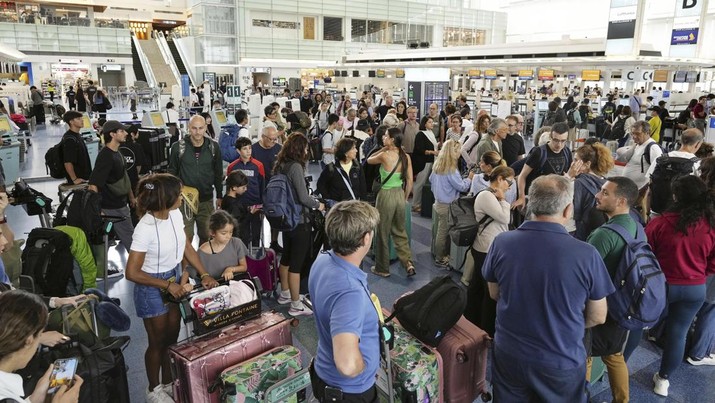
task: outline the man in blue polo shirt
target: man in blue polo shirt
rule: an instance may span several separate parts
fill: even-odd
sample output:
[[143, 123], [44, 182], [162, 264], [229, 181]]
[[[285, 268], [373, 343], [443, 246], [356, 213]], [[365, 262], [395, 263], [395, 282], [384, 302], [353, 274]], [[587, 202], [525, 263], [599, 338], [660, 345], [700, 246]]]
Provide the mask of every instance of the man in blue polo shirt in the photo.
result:
[[607, 310], [606, 296], [613, 292], [614, 288], [602, 259], [594, 247], [570, 236], [564, 226], [572, 216], [573, 188], [569, 179], [556, 175], [547, 175], [535, 179], [530, 189], [529, 211], [533, 219], [521, 225], [518, 230], [501, 234], [495, 238], [482, 269], [483, 276], [487, 280], [490, 294], [497, 302], [497, 314], [492, 372], [495, 402], [520, 402], [536, 400], [551, 402], [586, 402], [586, 353], [583, 342], [584, 329], [605, 322]]
[[322, 402], [334, 401], [351, 402], [378, 402], [375, 381], [380, 359], [379, 325], [377, 311], [371, 300], [367, 282], [367, 275], [359, 267], [362, 260], [369, 250], [379, 218], [379, 213], [375, 208], [362, 201], [351, 200], [339, 203], [332, 207], [326, 218], [326, 234], [332, 248], [328, 253], [320, 254], [312, 266], [309, 281], [309, 291], [312, 298], [315, 319], [319, 338], [316, 356], [311, 366], [311, 380], [315, 397]]

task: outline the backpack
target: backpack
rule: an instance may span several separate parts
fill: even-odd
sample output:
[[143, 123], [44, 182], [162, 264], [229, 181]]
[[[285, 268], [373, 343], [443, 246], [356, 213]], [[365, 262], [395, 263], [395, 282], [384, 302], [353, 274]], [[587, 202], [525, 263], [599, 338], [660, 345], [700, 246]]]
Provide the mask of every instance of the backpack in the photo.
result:
[[649, 142], [649, 144], [647, 145], [645, 150], [641, 157], [641, 173], [645, 173], [644, 162], [646, 162], [649, 166], [651, 163], [651, 157], [650, 155], [651, 147], [656, 146], [662, 150], [662, 148], [658, 143], [654, 142]]
[[608, 313], [622, 328], [630, 330], [637, 330], [654, 326], [660, 319], [666, 307], [667, 302], [666, 291], [666, 281], [658, 261], [646, 239], [645, 232], [641, 226], [637, 226], [636, 239], [623, 227], [617, 224], [607, 224], [603, 227], [615, 232], [628, 244], [624, 250], [613, 280], [616, 291], [607, 297]]
[[576, 111], [576, 109], [570, 109], [567, 113], [567, 123], [569, 128], [574, 128], [576, 125], [574, 114]]
[[478, 223], [475, 216], [474, 205], [477, 195], [483, 191], [493, 191], [488, 187], [481, 190], [475, 195], [462, 196], [450, 203], [448, 210], [448, 220], [449, 236], [454, 244], [461, 247], [471, 246], [476, 238], [494, 219], [486, 214]]
[[625, 134], [625, 123], [627, 118], [618, 117], [613, 124], [611, 128], [610, 133], [608, 136], [608, 140], [617, 140], [622, 138]]
[[223, 160], [230, 163], [239, 158], [239, 154], [236, 150], [235, 143], [239, 136], [240, 130], [244, 128], [242, 125], [227, 125], [226, 130], [221, 133], [218, 141], [221, 154]]
[[263, 200], [263, 209], [266, 217], [272, 228], [281, 231], [291, 231], [297, 227], [301, 220], [302, 206], [295, 202], [293, 186], [286, 174], [281, 173], [273, 175], [268, 182]]
[[404, 329], [424, 343], [436, 348], [444, 336], [457, 322], [463, 314], [467, 301], [467, 291], [465, 287], [457, 283], [449, 275], [435, 278], [427, 284], [411, 293], [403, 295], [396, 300], [393, 306], [393, 313], [385, 320], [386, 324], [395, 317]]
[[74, 137], [64, 136], [60, 142], [49, 148], [45, 155], [45, 163], [47, 172], [52, 178], [59, 179], [65, 179], [67, 175], [64, 165], [63, 150], [63, 144], [65, 140], [71, 138], [75, 141]]
[[74, 260], [70, 249], [72, 242], [71, 238], [62, 231], [51, 228], [35, 228], [30, 232], [22, 254], [22, 275], [32, 278], [34, 285], [32, 292], [46, 296], [63, 297], [67, 295], [67, 286], [74, 268]]
[[[53, 226], [65, 225], [77, 227], [84, 231], [90, 244], [102, 244], [105, 230], [101, 215], [101, 194], [85, 189], [76, 189], [69, 193], [61, 202], [57, 209], [54, 221]], [[62, 217], [65, 210], [67, 211], [67, 217]]]
[[[184, 138], [177, 140], [179, 144], [179, 154], [178, 156], [180, 162], [182, 160], [181, 159], [185, 153], [186, 149], [186, 142]], [[215, 145], [214, 147], [214, 142], [211, 138], [205, 137], [209, 143], [209, 147], [212, 157], [212, 158], [216, 156]], [[233, 147], [235, 152], [235, 138]], [[236, 161], [235, 160], [235, 159], [231, 161], [230, 162]], [[236, 134], [238, 133], [237, 131]]]
[[657, 213], [661, 213], [667, 209], [672, 202], [671, 182], [678, 177], [692, 174], [694, 165], [699, 160], [696, 158], [671, 157], [666, 152], [656, 160], [656, 166], [651, 176], [650, 187], [650, 202], [651, 210]]

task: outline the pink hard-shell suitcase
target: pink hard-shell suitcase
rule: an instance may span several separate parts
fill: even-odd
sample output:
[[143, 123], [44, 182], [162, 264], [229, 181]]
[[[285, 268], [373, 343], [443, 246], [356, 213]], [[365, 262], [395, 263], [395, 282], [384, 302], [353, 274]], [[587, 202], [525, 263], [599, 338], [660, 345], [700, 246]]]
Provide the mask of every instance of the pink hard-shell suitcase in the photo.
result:
[[481, 395], [483, 401], [491, 401], [491, 396], [488, 392], [486, 381], [487, 353], [491, 340], [487, 333], [462, 316], [459, 320], [446, 334], [439, 344], [437, 350], [442, 357], [444, 381], [444, 394], [445, 402], [452, 403], [471, 403]]
[[219, 392], [209, 393], [208, 389], [219, 376], [223, 370], [279, 346], [293, 345], [290, 327], [292, 321], [278, 312], [264, 312], [259, 317], [240, 324], [228, 326], [223, 329], [177, 343], [169, 348], [174, 384], [174, 401], [186, 403], [219, 403]]

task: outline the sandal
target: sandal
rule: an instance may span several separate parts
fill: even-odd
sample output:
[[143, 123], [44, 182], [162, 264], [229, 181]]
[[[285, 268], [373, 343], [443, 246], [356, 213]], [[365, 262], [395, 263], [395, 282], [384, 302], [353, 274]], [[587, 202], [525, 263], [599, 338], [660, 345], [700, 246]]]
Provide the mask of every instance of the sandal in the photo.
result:
[[407, 277], [411, 277], [415, 275], [416, 275], [416, 273], [414, 265], [411, 262], [407, 268]]
[[377, 271], [375, 266], [372, 266], [370, 269], [371, 272], [376, 275], [385, 278], [390, 277], [391, 274], [388, 272], [389, 273], [385, 273]]

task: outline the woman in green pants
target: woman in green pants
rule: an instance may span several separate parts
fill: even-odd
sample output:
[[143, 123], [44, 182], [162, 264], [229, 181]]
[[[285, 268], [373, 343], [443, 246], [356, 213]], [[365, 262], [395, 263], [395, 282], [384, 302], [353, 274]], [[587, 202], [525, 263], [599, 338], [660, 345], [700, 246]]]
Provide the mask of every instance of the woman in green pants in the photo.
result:
[[372, 272], [379, 276], [386, 277], [390, 276], [389, 253], [389, 238], [391, 233], [399, 259], [406, 270], [408, 278], [416, 274], [412, 258], [405, 226], [405, 206], [413, 185], [413, 175], [410, 157], [401, 148], [403, 136], [401, 131], [397, 128], [389, 128], [383, 137], [384, 147], [368, 158], [368, 163], [374, 165], [380, 165], [380, 175], [382, 186], [377, 196], [376, 207], [380, 213], [380, 220], [377, 230], [377, 241], [375, 255], [376, 265], [371, 268]]

